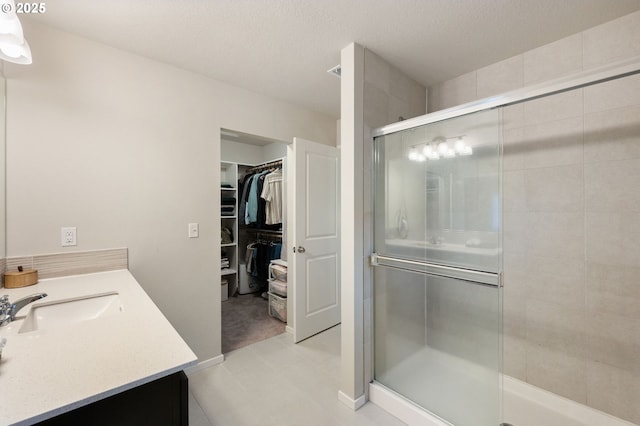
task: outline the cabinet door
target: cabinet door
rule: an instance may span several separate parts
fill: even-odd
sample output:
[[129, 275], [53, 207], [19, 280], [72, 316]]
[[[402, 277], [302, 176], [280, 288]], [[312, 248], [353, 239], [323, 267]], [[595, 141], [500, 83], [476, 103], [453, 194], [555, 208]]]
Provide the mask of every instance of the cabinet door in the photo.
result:
[[188, 426], [189, 422], [188, 413], [188, 380], [183, 371], [171, 375], [123, 392], [45, 421], [37, 425], [50, 426], [88, 425], [97, 426], [135, 426], [144, 425], [167, 426]]

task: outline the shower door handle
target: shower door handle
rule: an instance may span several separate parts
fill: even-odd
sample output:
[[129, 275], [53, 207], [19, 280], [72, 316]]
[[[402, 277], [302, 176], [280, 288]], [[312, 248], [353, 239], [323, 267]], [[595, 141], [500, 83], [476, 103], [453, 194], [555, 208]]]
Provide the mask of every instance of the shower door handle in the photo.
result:
[[501, 287], [501, 273], [484, 272], [443, 265], [400, 258], [384, 256], [374, 253], [370, 256], [370, 264], [374, 267], [389, 267], [399, 269], [407, 270], [419, 273], [457, 279], [475, 283], [497, 287]]

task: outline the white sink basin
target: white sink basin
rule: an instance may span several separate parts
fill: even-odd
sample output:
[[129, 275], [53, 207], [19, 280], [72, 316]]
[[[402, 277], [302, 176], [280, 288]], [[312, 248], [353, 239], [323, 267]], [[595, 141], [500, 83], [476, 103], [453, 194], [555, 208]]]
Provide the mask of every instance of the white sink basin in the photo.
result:
[[116, 292], [110, 292], [48, 302], [39, 303], [32, 306], [30, 311], [19, 330], [19, 333], [24, 333], [39, 330], [56, 328], [84, 321], [87, 321], [114, 315], [122, 312], [123, 308], [121, 303], [119, 294]]

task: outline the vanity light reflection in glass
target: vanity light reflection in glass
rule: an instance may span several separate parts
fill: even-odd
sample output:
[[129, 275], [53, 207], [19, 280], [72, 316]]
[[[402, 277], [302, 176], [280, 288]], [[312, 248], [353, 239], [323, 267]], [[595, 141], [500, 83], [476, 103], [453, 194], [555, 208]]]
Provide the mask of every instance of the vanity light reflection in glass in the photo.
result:
[[[457, 156], [467, 156], [473, 154], [473, 150], [463, 139], [465, 135], [448, 138], [440, 137], [435, 138], [430, 142], [412, 146], [409, 151], [408, 158], [412, 161], [423, 162], [427, 160], [437, 160], [441, 158], [453, 158]], [[450, 140], [456, 140], [452, 143], [447, 142]]]

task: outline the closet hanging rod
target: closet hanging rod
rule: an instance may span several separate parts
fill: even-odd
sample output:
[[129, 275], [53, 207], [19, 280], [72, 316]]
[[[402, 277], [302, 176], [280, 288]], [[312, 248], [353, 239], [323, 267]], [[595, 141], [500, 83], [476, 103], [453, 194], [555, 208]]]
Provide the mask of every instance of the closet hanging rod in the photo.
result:
[[262, 242], [273, 243], [282, 243], [282, 236], [270, 235], [263, 235], [257, 234], [252, 241]]
[[276, 166], [278, 166], [282, 167], [283, 160], [277, 160], [275, 161], [274, 161], [257, 166], [252, 167], [246, 170], [247, 173], [251, 172], [263, 170]]
[[266, 241], [272, 243], [280, 243], [282, 242], [282, 238], [281, 236], [269, 235], [259, 235], [255, 237], [255, 241]]
[[246, 230], [251, 232], [260, 233], [267, 235], [282, 235], [282, 231], [280, 230], [257, 229], [253, 228], [246, 228]]

